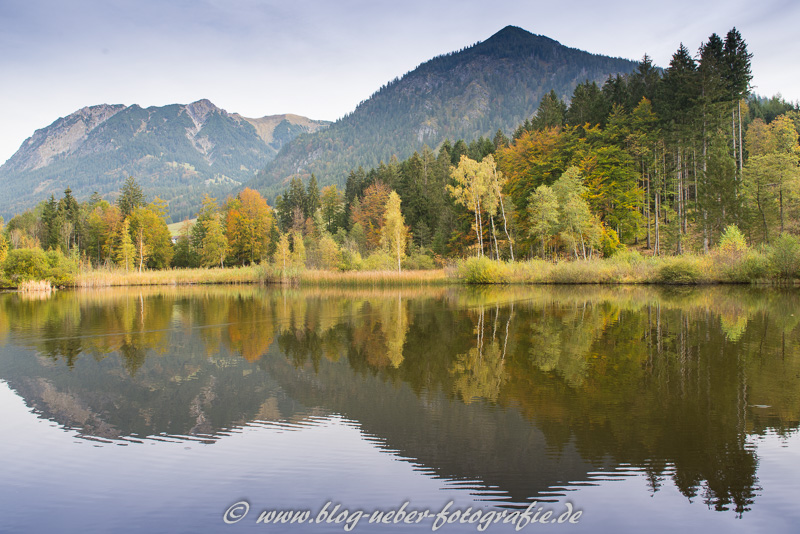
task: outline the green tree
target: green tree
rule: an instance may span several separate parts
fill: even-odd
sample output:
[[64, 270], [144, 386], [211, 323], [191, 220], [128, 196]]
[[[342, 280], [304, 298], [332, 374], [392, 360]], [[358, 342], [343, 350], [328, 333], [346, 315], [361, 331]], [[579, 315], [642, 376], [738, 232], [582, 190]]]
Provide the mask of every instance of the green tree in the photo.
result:
[[204, 235], [199, 251], [200, 262], [202, 266], [207, 267], [215, 266], [223, 267], [228, 251], [228, 243], [221, 220], [221, 215], [218, 213], [212, 217], [205, 220], [201, 223], [205, 226]]
[[58, 205], [53, 195], [51, 195], [49, 200], [43, 202], [41, 209], [41, 222], [42, 226], [41, 237], [41, 245], [43, 249], [48, 250], [58, 248], [60, 241], [60, 230], [62, 218], [58, 211]]
[[590, 126], [601, 125], [605, 124], [606, 119], [610, 111], [611, 107], [605, 96], [595, 81], [591, 82], [587, 81], [577, 85], [574, 91], [569, 108], [566, 113], [565, 118], [567, 124], [574, 126], [582, 126], [587, 123]]
[[557, 235], [559, 224], [559, 207], [558, 200], [555, 193], [551, 187], [545, 185], [541, 185], [532, 193], [528, 203], [529, 234], [534, 237], [540, 242], [542, 258], [546, 258], [546, 246], [553, 236]]
[[194, 250], [199, 251], [202, 247], [203, 242], [207, 228], [206, 222], [217, 217], [219, 213], [219, 207], [215, 199], [206, 193], [203, 197], [201, 207], [196, 216], [196, 222], [191, 229], [191, 243]]
[[115, 249], [115, 260], [118, 266], [123, 267], [128, 272], [133, 269], [136, 253], [136, 249], [131, 238], [130, 231], [130, 222], [128, 218], [125, 218], [120, 226], [116, 240], [117, 242]]
[[200, 264], [198, 260], [191, 243], [191, 231], [192, 227], [188, 219], [185, 219], [181, 227], [178, 237], [174, 246], [174, 253], [172, 261], [172, 266], [184, 268], [194, 267]]
[[121, 188], [119, 197], [117, 203], [122, 213], [123, 217], [127, 218], [134, 210], [136, 208], [145, 204], [145, 198], [141, 188], [137, 183], [133, 176], [129, 176]]
[[4, 261], [7, 255], [8, 250], [9, 246], [5, 234], [3, 230], [3, 226], [4, 222], [2, 217], [0, 217], [0, 265]]
[[601, 243], [603, 233], [602, 227], [596, 217], [592, 214], [588, 203], [584, 198], [588, 190], [584, 185], [580, 171], [577, 167], [571, 167], [551, 186], [559, 202], [560, 237], [566, 247], [572, 251], [576, 259], [580, 257], [584, 259], [591, 256]]
[[330, 234], [336, 234], [339, 228], [343, 226], [343, 216], [345, 211], [344, 206], [344, 200], [343, 196], [339, 191], [336, 185], [331, 185], [322, 189], [320, 201], [322, 217], [325, 228]]
[[531, 122], [532, 128], [536, 130], [542, 130], [546, 128], [561, 127], [565, 124], [565, 118], [567, 110], [566, 104], [556, 95], [555, 90], [552, 90], [543, 96], [540, 102], [536, 113]]
[[312, 174], [307, 187], [307, 191], [305, 197], [305, 201], [303, 210], [306, 218], [313, 216], [317, 210], [321, 207], [320, 194], [319, 188], [317, 182], [316, 176], [312, 172]]
[[292, 234], [292, 246], [291, 263], [293, 267], [299, 268], [303, 268], [305, 265], [306, 256], [305, 245], [302, 234], [295, 230]]
[[167, 215], [165, 202], [157, 197], [154, 201], [146, 206], [140, 206], [134, 209], [129, 219], [132, 238], [136, 249], [137, 261], [140, 269], [146, 266], [153, 269], [163, 269], [169, 267], [174, 253], [171, 236], [166, 220]]
[[83, 234], [83, 220], [81, 207], [72, 195], [72, 190], [68, 187], [64, 192], [64, 195], [58, 204], [58, 210], [60, 221], [60, 227], [61, 240], [64, 245], [64, 250], [67, 251], [75, 247], [80, 248]]

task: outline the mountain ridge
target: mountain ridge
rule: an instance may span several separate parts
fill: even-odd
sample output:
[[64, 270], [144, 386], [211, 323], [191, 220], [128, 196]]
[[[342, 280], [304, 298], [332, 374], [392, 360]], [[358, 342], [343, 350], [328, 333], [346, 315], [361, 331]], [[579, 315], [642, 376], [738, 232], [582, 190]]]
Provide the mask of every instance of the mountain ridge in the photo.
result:
[[602, 82], [609, 76], [632, 71], [638, 65], [634, 61], [594, 54], [565, 46], [546, 36], [536, 35], [516, 26], [507, 26], [486, 40], [454, 52], [436, 56], [403, 75], [390, 81], [323, 132], [301, 136], [287, 145], [248, 185], [274, 195], [292, 176], [316, 174], [319, 184], [343, 183], [348, 172], [360, 166], [367, 168], [378, 166], [381, 161], [388, 162], [392, 156], [403, 159], [426, 146], [435, 148], [445, 140], [474, 139], [480, 136], [493, 136], [498, 129], [510, 132], [534, 113], [542, 96], [554, 89], [561, 99], [569, 100], [575, 87], [586, 80]]
[[284, 144], [303, 132], [313, 132], [329, 123], [289, 114], [252, 119], [219, 108], [206, 98], [188, 104], [142, 107], [138, 105], [104, 104], [84, 107], [34, 132], [0, 168], [0, 182], [11, 195], [0, 199], [0, 214], [11, 215], [12, 210], [26, 209], [52, 194], [58, 196], [69, 186], [78, 198], [87, 197], [94, 191], [111, 200], [126, 177], [134, 174], [149, 198], [158, 195], [170, 201], [172, 215], [180, 217], [192, 214], [203, 193], [222, 196], [248, 180], [276, 154]]
[[425, 146], [436, 148], [446, 139], [469, 141], [502, 130], [509, 133], [534, 113], [542, 96], [552, 90], [567, 101], [577, 84], [588, 80], [603, 81], [609, 76], [634, 70], [636, 62], [594, 54], [562, 45], [549, 37], [534, 34], [515, 26], [507, 26], [486, 40], [454, 52], [433, 57], [406, 74], [387, 83], [334, 124], [289, 114], [250, 118], [227, 112], [205, 99], [190, 103], [147, 107], [103, 104], [85, 107], [36, 131], [0, 169], [0, 184], [8, 194], [0, 198], [0, 215], [9, 216], [69, 187], [77, 198], [86, 198], [94, 191], [113, 201], [124, 179], [133, 174], [149, 198], [158, 195], [169, 202], [172, 220], [194, 216], [204, 194], [221, 197], [248, 185], [270, 196], [278, 194], [292, 176], [316, 174], [320, 186], [344, 182], [351, 169], [376, 167], [394, 157], [404, 159]]

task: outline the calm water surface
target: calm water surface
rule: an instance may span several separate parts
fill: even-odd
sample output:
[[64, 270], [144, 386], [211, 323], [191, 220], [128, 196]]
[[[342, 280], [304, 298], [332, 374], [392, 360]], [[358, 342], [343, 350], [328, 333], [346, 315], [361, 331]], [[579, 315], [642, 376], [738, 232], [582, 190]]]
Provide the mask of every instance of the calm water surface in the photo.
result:
[[[44, 299], [0, 294], [0, 532], [344, 532], [344, 523], [258, 525], [257, 519], [264, 510], [310, 510], [312, 520], [326, 503], [366, 513], [352, 532], [431, 532], [433, 518], [414, 524], [368, 524], [370, 513], [400, 508], [438, 512], [452, 500], [450, 511], [516, 513], [537, 502], [532, 510], [583, 511], [576, 524], [529, 525], [521, 531], [620, 532], [796, 532], [800, 514], [800, 293], [744, 289], [569, 288], [357, 290], [275, 290], [251, 287], [63, 291]], [[226, 509], [245, 500], [251, 511], [235, 525], [223, 522]], [[453, 523], [437, 532], [477, 532], [477, 525]], [[490, 525], [487, 532], [514, 531], [503, 523]]]

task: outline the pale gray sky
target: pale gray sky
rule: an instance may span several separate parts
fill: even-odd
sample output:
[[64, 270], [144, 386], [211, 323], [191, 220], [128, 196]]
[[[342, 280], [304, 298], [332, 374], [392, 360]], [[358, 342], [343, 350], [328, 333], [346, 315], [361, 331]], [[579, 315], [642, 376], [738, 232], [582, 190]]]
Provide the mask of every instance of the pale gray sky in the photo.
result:
[[509, 24], [558, 40], [562, 44], [596, 53], [638, 60], [647, 52], [659, 66], [665, 66], [682, 41], [693, 52], [713, 31], [723, 36], [734, 25], [740, 30], [752, 54], [755, 91], [770, 96], [780, 91], [789, 100], [800, 100], [799, 38], [800, 3], [793, 0], [732, 0], [655, 2], [616, 0], [511, 1], [359, 0], [0, 0], [0, 163], [9, 158], [34, 131], [85, 106], [105, 103], [149, 106], [191, 102], [205, 97], [224, 109], [252, 117], [291, 112], [317, 119], [334, 120], [349, 112], [386, 82], [409, 71], [425, 60], [482, 41]]

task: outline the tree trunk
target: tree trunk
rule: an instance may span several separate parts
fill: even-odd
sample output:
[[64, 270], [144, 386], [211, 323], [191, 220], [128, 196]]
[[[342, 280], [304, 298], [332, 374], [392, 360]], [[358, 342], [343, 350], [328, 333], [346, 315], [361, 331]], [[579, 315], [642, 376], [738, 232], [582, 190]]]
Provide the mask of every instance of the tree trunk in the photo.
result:
[[479, 241], [481, 256], [485, 255], [484, 254], [483, 232], [482, 225], [482, 217], [480, 205], [480, 199], [477, 203], [478, 207], [478, 218], [480, 230], [479, 235]]
[[502, 195], [502, 193], [499, 193], [500, 205], [504, 223], [504, 230], [508, 241], [510, 252], [511, 261], [513, 262], [515, 260], [514, 256], [513, 247], [512, 241], [509, 234], [507, 225], [507, 221], [504, 209], [504, 205]]
[[[734, 160], [737, 161], [737, 144], [736, 139], [735, 116], [735, 110], [732, 109], [732, 134], [733, 152]], [[738, 168], [737, 167], [736, 179], [737, 181], [739, 177], [738, 172]]]
[[500, 261], [499, 249], [496, 236], [495, 229], [494, 219], [493, 216], [490, 216], [492, 232], [493, 240], [494, 238], [495, 247], [496, 259]]
[[680, 255], [683, 253], [682, 240], [683, 225], [682, 214], [682, 203], [683, 199], [682, 186], [682, 177], [681, 158], [680, 149], [677, 152], [677, 181], [676, 185], [677, 203], [677, 221], [678, 225], [677, 242], [677, 254]]
[[741, 106], [741, 98], [737, 101], [739, 124], [739, 132], [738, 130], [739, 138], [739, 171], [741, 175], [743, 168], [743, 154], [742, 131]]
[[479, 246], [479, 250], [478, 257], [482, 256], [482, 248], [480, 248], [480, 243], [481, 239], [479, 229], [478, 208], [476, 202], [475, 215], [475, 222], [476, 236], [477, 242]]
[[649, 251], [651, 248], [651, 220], [650, 197], [650, 187], [651, 177], [648, 173], [647, 179], [646, 192], [646, 212], [647, 226], [646, 247]]

